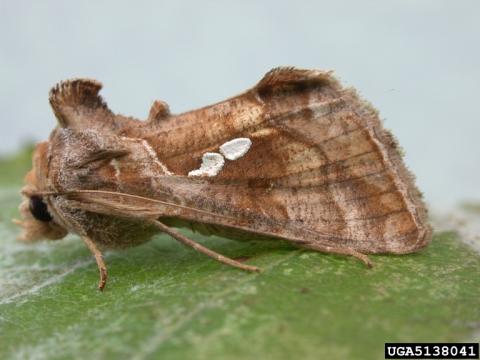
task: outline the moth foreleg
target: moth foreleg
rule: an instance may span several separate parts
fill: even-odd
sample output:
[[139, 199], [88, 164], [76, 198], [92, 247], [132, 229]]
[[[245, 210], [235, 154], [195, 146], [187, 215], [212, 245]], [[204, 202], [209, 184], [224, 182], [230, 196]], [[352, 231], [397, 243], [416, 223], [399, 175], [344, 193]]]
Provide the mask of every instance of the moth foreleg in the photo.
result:
[[96, 245], [90, 238], [86, 237], [82, 237], [83, 240], [88, 248], [94, 256], [99, 270], [100, 277], [98, 287], [98, 288], [102, 292], [106, 284], [107, 278], [107, 270], [102, 253]]
[[160, 221], [154, 220], [153, 223], [162, 231], [168, 234], [183, 244], [193, 248], [197, 251], [210, 257], [224, 264], [232, 266], [244, 270], [257, 272], [261, 270], [257, 267], [243, 264], [242, 263], [222, 255], [207, 248], [196, 242], [167, 226]]
[[340, 248], [328, 246], [317, 244], [302, 244], [301, 246], [305, 248], [321, 252], [328, 253], [353, 256], [361, 261], [370, 268], [374, 266], [368, 256], [353, 249], [349, 248]]

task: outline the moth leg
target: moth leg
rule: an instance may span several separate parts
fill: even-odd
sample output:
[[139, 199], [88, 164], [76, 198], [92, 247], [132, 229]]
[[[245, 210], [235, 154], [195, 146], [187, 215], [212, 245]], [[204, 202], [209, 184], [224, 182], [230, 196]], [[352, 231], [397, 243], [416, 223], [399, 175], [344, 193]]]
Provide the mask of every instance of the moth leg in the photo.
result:
[[369, 268], [373, 267], [373, 263], [368, 256], [355, 250], [348, 248], [339, 248], [316, 244], [303, 244], [302, 247], [313, 250], [326, 253], [331, 253], [352, 256], [363, 262]]
[[88, 248], [94, 256], [99, 270], [100, 276], [98, 287], [99, 291], [103, 291], [107, 281], [107, 270], [102, 253], [96, 245], [90, 238], [86, 237], [82, 237], [83, 240]]
[[159, 221], [154, 220], [153, 223], [155, 225], [162, 231], [166, 233], [174, 238], [181, 243], [190, 247], [197, 251], [210, 257], [224, 264], [228, 265], [244, 270], [249, 271], [256, 272], [260, 271], [260, 268], [253, 266], [247, 265], [222, 255], [207, 248], [196, 242], [167, 226]]

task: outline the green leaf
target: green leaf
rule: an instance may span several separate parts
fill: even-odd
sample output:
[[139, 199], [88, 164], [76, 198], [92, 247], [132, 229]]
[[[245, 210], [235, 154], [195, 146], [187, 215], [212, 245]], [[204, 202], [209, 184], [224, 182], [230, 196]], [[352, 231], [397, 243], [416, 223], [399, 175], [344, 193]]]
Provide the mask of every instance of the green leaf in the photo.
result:
[[[370, 270], [354, 259], [299, 250], [283, 242], [237, 242], [185, 232], [188, 236], [229, 257], [248, 257], [247, 262], [265, 270], [258, 274], [249, 274], [217, 263], [180, 245], [165, 235], [158, 236], [151, 242], [136, 248], [106, 253], [110, 276], [106, 290], [102, 293], [96, 290], [98, 275], [96, 265], [88, 251], [77, 237], [71, 236], [64, 240], [29, 245], [15, 241], [19, 231], [9, 220], [17, 214], [19, 184], [0, 189], [0, 289], [0, 358], [62, 359], [66, 358], [205, 359], [320, 359], [383, 359], [384, 342], [421, 342], [478, 340], [480, 324], [480, 256], [465, 245], [451, 232], [437, 233], [430, 247], [421, 253], [401, 256], [371, 256], [376, 266]], [[0, 168], [0, 174], [16, 174], [7, 161]]]

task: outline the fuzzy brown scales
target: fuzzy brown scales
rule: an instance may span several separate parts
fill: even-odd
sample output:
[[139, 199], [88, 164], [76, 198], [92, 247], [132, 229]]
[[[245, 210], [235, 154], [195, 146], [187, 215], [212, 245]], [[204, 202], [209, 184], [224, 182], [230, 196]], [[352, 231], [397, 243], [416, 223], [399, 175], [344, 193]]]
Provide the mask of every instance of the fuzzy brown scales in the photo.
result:
[[[424, 204], [410, 174], [404, 165], [392, 135], [382, 128], [377, 112], [351, 89], [343, 89], [329, 72], [279, 68], [271, 71], [253, 88], [240, 95], [214, 105], [178, 115], [171, 115], [167, 104], [161, 101], [154, 102], [147, 122], [113, 114], [99, 96], [101, 84], [93, 80], [69, 80], [58, 85], [50, 92], [50, 101], [59, 124], [46, 143], [40, 144], [35, 152], [33, 169], [26, 178], [25, 201], [21, 208], [24, 219], [19, 223], [25, 228], [24, 239], [59, 238], [70, 232], [79, 234], [94, 254], [101, 271], [100, 289], [106, 284], [106, 269], [101, 253], [101, 248], [126, 247], [148, 241], [156, 231], [166, 232], [181, 242], [222, 262], [247, 270], [259, 269], [224, 257], [188, 239], [165, 224], [188, 224], [195, 229], [237, 237], [240, 233], [286, 239], [300, 246], [324, 252], [352, 255], [370, 265], [365, 253], [411, 253], [427, 245], [431, 237]], [[232, 141], [251, 144], [238, 158], [217, 164], [220, 170], [207, 176], [192, 176], [201, 165], [204, 154], [221, 151], [222, 144]], [[41, 196], [52, 218], [49, 222], [38, 220], [40, 208], [32, 209], [32, 196]], [[223, 159], [218, 153], [212, 159]]]

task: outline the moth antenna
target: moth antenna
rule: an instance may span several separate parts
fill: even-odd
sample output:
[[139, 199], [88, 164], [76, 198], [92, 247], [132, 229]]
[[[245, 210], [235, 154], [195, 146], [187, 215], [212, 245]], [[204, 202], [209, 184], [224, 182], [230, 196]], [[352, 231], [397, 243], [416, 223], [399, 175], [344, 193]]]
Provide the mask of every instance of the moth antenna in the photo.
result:
[[187, 246], [191, 247], [195, 250], [212, 258], [224, 264], [241, 269], [242, 270], [254, 272], [259, 272], [261, 268], [244, 264], [233, 259], [229, 258], [207, 248], [176, 231], [157, 220], [151, 222], [161, 230], [161, 231], [166, 233], [181, 243]]
[[[59, 192], [49, 191], [37, 192], [38, 195], [51, 196], [56, 196], [82, 194], [99, 194], [117, 196], [145, 201], [158, 204], [165, 205], [195, 212], [207, 215], [213, 215], [216, 217], [232, 220], [236, 220], [236, 218], [199, 209], [187, 206], [150, 198], [132, 194], [103, 190], [71, 190], [64, 192]], [[370, 268], [371, 262], [365, 255], [348, 248], [337, 248], [339, 254], [344, 254], [351, 255], [358, 258], [363, 261]], [[322, 233], [291, 224], [289, 225], [303, 231], [314, 234], [316, 236], [325, 239], [329, 239], [337, 237], [336, 235]], [[327, 243], [322, 243], [319, 239], [313, 246], [324, 249], [331, 248]], [[332, 252], [329, 250], [312, 249], [323, 252]], [[267, 233], [266, 233], [263, 235], [272, 235]], [[99, 203], [99, 199], [95, 199]], [[301, 243], [303, 246], [304, 242]]]
[[64, 192], [52, 191], [26, 191], [28, 192], [22, 191], [22, 195], [29, 196], [58, 196], [66, 194]]
[[[164, 201], [131, 194], [124, 193], [112, 191], [100, 190], [71, 190], [64, 193], [53, 193], [48, 195], [72, 195], [85, 193], [86, 194], [100, 194], [116, 196], [120, 196], [125, 198], [136, 199], [169, 206], [204, 214], [207, 215], [213, 215], [216, 217], [224, 218], [225, 219], [236, 220], [236, 218], [215, 213], [208, 211]], [[289, 225], [299, 229], [316, 235], [317, 236], [327, 239], [334, 237], [333, 235], [325, 234], [314, 231], [313, 230], [305, 229], [299, 226]], [[329, 246], [327, 245], [319, 245], [322, 246]]]
[[118, 196], [126, 198], [136, 199], [169, 206], [176, 207], [181, 209], [193, 211], [204, 214], [209, 215], [213, 215], [227, 219], [234, 219], [234, 218], [219, 214], [215, 214], [211, 212], [187, 206], [177, 204], [156, 199], [154, 199], [137, 195], [131, 194], [112, 191], [100, 190], [71, 190], [64, 192], [43, 192], [40, 194], [49, 195], [72, 195], [85, 193], [86, 194], [102, 194], [107, 195]]

